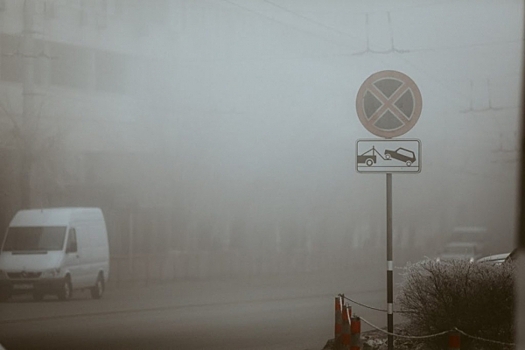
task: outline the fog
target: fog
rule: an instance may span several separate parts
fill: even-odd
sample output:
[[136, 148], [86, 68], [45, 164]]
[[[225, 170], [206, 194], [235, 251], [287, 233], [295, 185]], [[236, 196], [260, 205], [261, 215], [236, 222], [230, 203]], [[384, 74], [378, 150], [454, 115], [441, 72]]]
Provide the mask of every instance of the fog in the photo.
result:
[[[497, 242], [489, 254], [512, 250], [517, 179], [519, 93], [521, 69], [523, 3], [519, 1], [367, 1], [226, 0], [109, 2], [104, 27], [96, 15], [96, 1], [88, 5], [86, 21], [80, 29], [63, 19], [79, 8], [65, 1], [56, 1], [54, 18], [43, 24], [45, 40], [86, 48], [88, 62], [66, 59], [50, 49], [51, 61], [40, 68], [49, 70], [42, 121], [44, 130], [65, 130], [62, 151], [67, 153], [67, 172], [71, 176], [60, 195], [47, 200], [50, 205], [95, 205], [103, 207], [110, 218], [110, 241], [115, 256], [129, 254], [127, 219], [109, 213], [131, 207], [163, 211], [171, 221], [168, 237], [170, 251], [217, 251], [256, 250], [338, 254], [343, 249], [360, 250], [374, 260], [383, 260], [386, 223], [385, 175], [356, 173], [356, 140], [376, 137], [363, 128], [356, 114], [356, 92], [367, 77], [380, 70], [397, 70], [413, 78], [422, 93], [423, 109], [417, 125], [402, 137], [422, 140], [421, 174], [393, 174], [394, 260], [413, 260], [433, 255], [445, 243], [454, 226], [486, 227]], [[75, 183], [113, 193], [112, 199], [73, 198]], [[67, 75], [67, 70], [86, 83], [87, 91], [53, 83], [53, 72]], [[2, 84], [3, 104], [8, 100], [16, 112], [23, 99], [15, 86]], [[135, 225], [135, 237], [151, 236], [152, 222]], [[12, 33], [19, 33], [24, 24], [21, 17], [2, 24]], [[102, 67], [104, 53], [114, 54], [113, 62], [94, 74], [92, 66]], [[33, 192], [33, 207], [42, 202], [41, 194]], [[134, 249], [138, 251], [143, 238], [137, 238]]]

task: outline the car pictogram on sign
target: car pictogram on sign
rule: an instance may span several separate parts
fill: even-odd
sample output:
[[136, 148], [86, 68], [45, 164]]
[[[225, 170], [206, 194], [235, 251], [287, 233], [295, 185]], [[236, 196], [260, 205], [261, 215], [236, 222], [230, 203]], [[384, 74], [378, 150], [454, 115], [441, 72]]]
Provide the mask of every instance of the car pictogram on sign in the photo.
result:
[[387, 160], [394, 159], [398, 160], [402, 162], [405, 162], [408, 167], [409, 167], [416, 161], [416, 157], [414, 152], [405, 148], [401, 147], [395, 150], [385, 150], [385, 157]]

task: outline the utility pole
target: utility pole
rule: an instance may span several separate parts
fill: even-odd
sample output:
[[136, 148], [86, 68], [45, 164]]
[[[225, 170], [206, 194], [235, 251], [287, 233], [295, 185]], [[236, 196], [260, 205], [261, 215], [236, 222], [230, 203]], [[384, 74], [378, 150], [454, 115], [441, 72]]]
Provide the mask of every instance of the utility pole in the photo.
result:
[[23, 27], [21, 52], [16, 53], [21, 57], [22, 65], [22, 118], [18, 124], [20, 133], [19, 138], [20, 143], [19, 147], [20, 151], [19, 184], [20, 196], [21, 200], [20, 204], [22, 208], [27, 208], [31, 206], [31, 195], [32, 181], [31, 177], [34, 152], [34, 141], [38, 127], [39, 121], [38, 119], [42, 103], [41, 93], [35, 83], [36, 60], [38, 56], [36, 52], [36, 45], [37, 39], [43, 46], [43, 24], [42, 26], [43, 16], [37, 17], [43, 13], [43, 4], [41, 0], [25, 0], [23, 7]]
[[[515, 311], [516, 317], [515, 321], [516, 337], [516, 350], [525, 350], [525, 278], [522, 277], [525, 276], [525, 183], [524, 179], [525, 173], [525, 111], [525, 89], [522, 88], [521, 94], [522, 104], [520, 112], [521, 116], [521, 146], [519, 175], [519, 191], [517, 217], [517, 230], [516, 234], [517, 256], [516, 298]], [[522, 85], [525, 81], [525, 74], [522, 72]]]

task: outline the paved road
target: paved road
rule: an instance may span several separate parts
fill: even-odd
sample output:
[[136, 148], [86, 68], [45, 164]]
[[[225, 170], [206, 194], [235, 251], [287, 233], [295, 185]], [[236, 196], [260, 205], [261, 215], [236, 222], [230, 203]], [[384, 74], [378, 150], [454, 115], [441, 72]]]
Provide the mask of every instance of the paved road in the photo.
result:
[[[8, 349], [225, 349], [321, 349], [332, 335], [334, 318], [333, 309], [333, 298], [338, 293], [343, 292], [364, 303], [384, 308], [385, 292], [383, 274], [377, 274], [357, 284], [349, 285], [352, 276], [307, 274], [261, 278], [202, 281], [186, 281], [148, 287], [123, 288], [108, 290], [102, 300], [91, 300], [88, 293], [77, 292], [70, 302], [59, 302], [51, 295], [41, 302], [34, 302], [30, 297], [18, 297], [0, 305], [0, 343]], [[382, 327], [386, 324], [386, 315], [356, 306], [353, 311]]]

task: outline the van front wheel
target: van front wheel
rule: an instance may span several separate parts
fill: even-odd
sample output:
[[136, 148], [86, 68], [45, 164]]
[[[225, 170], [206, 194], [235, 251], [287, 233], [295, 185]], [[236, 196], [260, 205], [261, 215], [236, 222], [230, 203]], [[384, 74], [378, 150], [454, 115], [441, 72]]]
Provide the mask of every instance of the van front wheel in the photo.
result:
[[72, 285], [70, 280], [69, 277], [66, 277], [63, 282], [60, 290], [58, 291], [57, 295], [59, 300], [67, 300], [71, 299], [72, 295]]
[[34, 292], [33, 295], [33, 299], [36, 301], [42, 301], [44, 297], [44, 294], [41, 292]]
[[5, 291], [1, 291], [0, 289], [0, 302], [4, 302], [8, 300], [10, 297], [11, 296], [9, 292]]
[[99, 299], [101, 298], [105, 288], [103, 276], [102, 274], [99, 274], [97, 278], [97, 280], [95, 286], [91, 288], [91, 295], [93, 299]]

